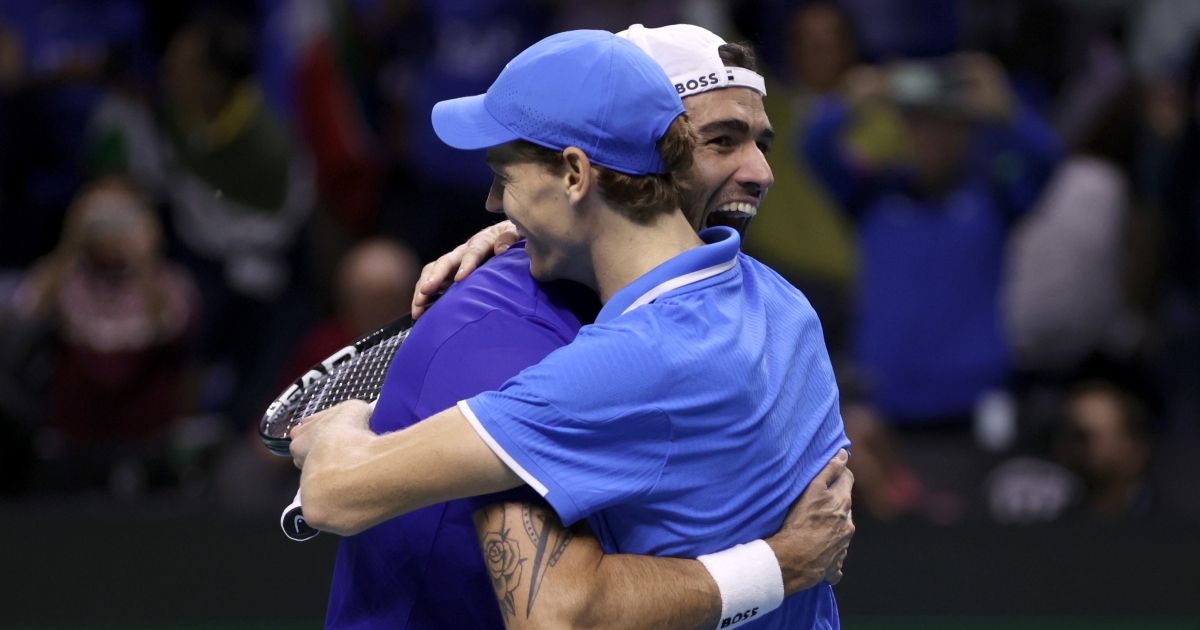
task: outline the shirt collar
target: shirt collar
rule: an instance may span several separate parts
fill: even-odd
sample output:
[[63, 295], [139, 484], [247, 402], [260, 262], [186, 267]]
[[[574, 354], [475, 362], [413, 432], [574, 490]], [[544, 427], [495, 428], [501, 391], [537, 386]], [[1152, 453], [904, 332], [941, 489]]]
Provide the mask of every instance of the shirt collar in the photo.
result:
[[740, 247], [740, 237], [736, 231], [728, 227], [720, 226], [703, 230], [699, 234], [705, 245], [685, 251], [664, 262], [616, 292], [604, 306], [595, 320], [597, 324], [605, 323], [640, 306], [650, 303], [664, 293], [728, 271], [736, 266], [736, 257]]

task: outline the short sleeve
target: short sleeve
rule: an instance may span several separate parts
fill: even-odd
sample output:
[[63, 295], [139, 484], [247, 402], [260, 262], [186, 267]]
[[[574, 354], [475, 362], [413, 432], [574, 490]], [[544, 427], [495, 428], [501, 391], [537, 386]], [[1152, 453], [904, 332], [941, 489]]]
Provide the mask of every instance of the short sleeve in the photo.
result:
[[557, 350], [540, 363], [525, 370], [495, 391], [484, 393], [459, 403], [460, 409], [489, 446], [506, 464], [549, 502], [566, 526], [609, 506], [630, 502], [651, 492], [658, 480], [670, 450], [671, 425], [668, 415], [652, 402], [661, 390], [661, 371], [652, 367], [658, 363], [646, 354], [654, 351], [634, 335], [588, 327], [570, 346]]

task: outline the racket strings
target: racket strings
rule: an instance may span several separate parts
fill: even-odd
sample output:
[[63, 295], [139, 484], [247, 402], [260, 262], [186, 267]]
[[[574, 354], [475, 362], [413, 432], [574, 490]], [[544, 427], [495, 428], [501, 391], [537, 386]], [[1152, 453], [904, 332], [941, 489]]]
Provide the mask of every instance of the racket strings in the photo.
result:
[[407, 329], [383, 340], [339, 365], [322, 381], [311, 385], [305, 392], [289, 425], [352, 398], [371, 402], [377, 398], [381, 390], [394, 354], [407, 335]]

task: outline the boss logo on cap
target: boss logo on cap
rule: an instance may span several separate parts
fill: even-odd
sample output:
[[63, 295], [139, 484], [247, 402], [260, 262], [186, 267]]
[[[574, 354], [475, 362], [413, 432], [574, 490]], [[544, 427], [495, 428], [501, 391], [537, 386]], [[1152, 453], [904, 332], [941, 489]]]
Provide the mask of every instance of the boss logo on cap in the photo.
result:
[[716, 73], [711, 73], [706, 76], [702, 76], [682, 83], [676, 83], [675, 86], [680, 95], [697, 90], [701, 88], [717, 85], [719, 80]]

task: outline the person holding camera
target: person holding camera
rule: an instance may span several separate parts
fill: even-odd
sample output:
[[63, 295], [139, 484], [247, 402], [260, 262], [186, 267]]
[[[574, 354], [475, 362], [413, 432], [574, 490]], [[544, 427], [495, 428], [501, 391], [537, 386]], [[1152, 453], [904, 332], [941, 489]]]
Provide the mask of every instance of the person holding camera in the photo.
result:
[[[999, 298], [1003, 254], [1009, 224], [1033, 204], [1063, 152], [1059, 141], [1047, 123], [1015, 97], [1002, 68], [989, 55], [962, 53], [943, 59], [896, 62], [884, 67], [859, 67], [847, 74], [845, 95], [818, 101], [801, 139], [802, 150], [816, 175], [857, 222], [860, 256], [856, 311], [851, 334], [851, 352], [870, 402], [891, 424], [901, 426], [967, 425], [978, 402], [989, 392], [1004, 387], [1012, 364], [1002, 325]], [[900, 110], [911, 149], [903, 164], [880, 164], [854, 153], [843, 141], [843, 133], [858, 106], [883, 99]]]

